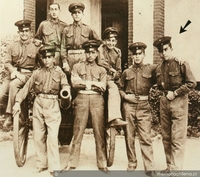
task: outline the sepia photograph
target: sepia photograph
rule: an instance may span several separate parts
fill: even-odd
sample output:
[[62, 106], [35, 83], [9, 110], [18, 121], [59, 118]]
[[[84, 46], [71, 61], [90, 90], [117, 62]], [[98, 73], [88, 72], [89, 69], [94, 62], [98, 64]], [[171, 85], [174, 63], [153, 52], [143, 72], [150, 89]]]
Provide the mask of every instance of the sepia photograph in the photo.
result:
[[200, 42], [200, 0], [68, 0], [9, 0], [1, 2], [0, 11], [0, 135], [1, 176], [12, 177], [41, 177], [108, 176], [140, 177], [187, 176], [200, 177]]

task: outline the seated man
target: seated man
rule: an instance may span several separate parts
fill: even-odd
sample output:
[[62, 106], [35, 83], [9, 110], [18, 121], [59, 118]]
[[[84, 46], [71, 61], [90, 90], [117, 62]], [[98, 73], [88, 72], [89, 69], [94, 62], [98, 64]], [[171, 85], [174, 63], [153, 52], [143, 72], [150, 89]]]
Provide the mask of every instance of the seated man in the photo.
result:
[[24, 85], [30, 76], [31, 76], [32, 72], [36, 65], [36, 55], [39, 49], [35, 46], [31, 37], [32, 36], [31, 29], [31, 21], [29, 20], [20, 20], [15, 23], [15, 24], [18, 28], [18, 33], [20, 37], [20, 40], [13, 43], [8, 47], [7, 55], [5, 57], [5, 67], [7, 71], [8, 69], [9, 75], [6, 79], [1, 86], [0, 91], [1, 89], [0, 96], [0, 101], [1, 105], [6, 105], [5, 102], [8, 98], [8, 102], [6, 110], [6, 119], [3, 126], [4, 128], [8, 128], [12, 123], [12, 108], [14, 104], [15, 97], [20, 88]]
[[116, 85], [119, 81], [120, 76], [122, 71], [121, 66], [121, 50], [115, 47], [117, 43], [118, 30], [116, 28], [112, 27], [107, 27], [103, 33], [103, 36], [104, 44], [99, 47], [99, 51], [98, 64], [99, 65], [103, 67], [107, 70], [107, 76], [108, 74], [107, 80], [108, 80], [107, 84], [108, 92], [108, 125], [113, 126], [123, 126], [127, 125], [127, 122], [122, 120], [121, 109], [121, 101], [119, 91], [117, 85]]
[[41, 172], [49, 168], [50, 174], [53, 175], [53, 170], [60, 170], [60, 162], [58, 146], [58, 133], [61, 121], [61, 116], [58, 98], [58, 95], [61, 89], [66, 89], [70, 94], [70, 87], [67, 80], [66, 76], [59, 66], [54, 66], [55, 54], [56, 51], [55, 46], [47, 46], [47, 45], [40, 48], [39, 53], [41, 54], [44, 65], [44, 67], [33, 72], [32, 76], [24, 86], [18, 93], [16, 97], [16, 102], [13, 108], [13, 115], [20, 111], [20, 103], [24, 100], [31, 89], [33, 88], [36, 95], [33, 106], [33, 135], [34, 143], [36, 151], [37, 159], [37, 173]]
[[70, 156], [70, 163], [69, 168], [74, 169], [77, 167], [80, 155], [81, 143], [83, 136], [85, 128], [86, 128], [89, 116], [91, 116], [96, 146], [97, 165], [99, 170], [106, 172], [108, 171], [107, 166], [106, 156], [105, 133], [104, 108], [104, 102], [103, 93], [106, 89], [106, 70], [102, 67], [98, 66], [95, 61], [98, 56], [98, 52], [99, 42], [95, 40], [89, 40], [83, 43], [83, 48], [85, 49], [86, 61], [75, 64], [72, 70], [71, 80], [73, 88], [77, 89], [78, 94], [74, 101], [74, 127], [73, 131], [74, 135]]

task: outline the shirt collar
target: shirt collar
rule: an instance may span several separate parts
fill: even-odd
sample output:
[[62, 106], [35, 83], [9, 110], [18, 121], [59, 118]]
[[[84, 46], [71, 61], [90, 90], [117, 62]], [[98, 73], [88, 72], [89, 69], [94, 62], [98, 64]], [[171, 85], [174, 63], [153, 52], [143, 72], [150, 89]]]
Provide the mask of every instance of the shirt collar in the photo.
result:
[[44, 71], [51, 72], [54, 70], [55, 66], [54, 66], [50, 68], [46, 68], [44, 65], [43, 69]]
[[77, 23], [75, 22], [73, 22], [73, 26], [75, 27], [79, 26], [80, 28], [82, 26], [82, 22], [81, 21]]
[[92, 66], [96, 65], [96, 62], [94, 60], [92, 63], [87, 61], [86, 62], [85, 61], [86, 65], [91, 65]]
[[49, 20], [51, 24], [56, 24], [60, 25], [60, 20], [59, 19], [55, 20], [52, 19], [54, 18], [50, 18]]
[[135, 64], [131, 67], [134, 69], [136, 69], [141, 68], [145, 65], [142, 63], [138, 65]]
[[29, 45], [27, 44], [31, 43], [31, 39], [29, 39], [25, 41], [20, 40], [20, 44], [23, 45]]

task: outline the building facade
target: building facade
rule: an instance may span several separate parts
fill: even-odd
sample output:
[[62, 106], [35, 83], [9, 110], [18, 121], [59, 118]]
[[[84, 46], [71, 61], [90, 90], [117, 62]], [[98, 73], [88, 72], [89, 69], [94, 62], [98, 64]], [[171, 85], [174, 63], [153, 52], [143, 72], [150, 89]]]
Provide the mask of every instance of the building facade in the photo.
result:
[[[164, 0], [142, 0], [144, 1], [136, 0], [83, 0], [81, 1], [85, 6], [85, 13], [84, 17], [83, 22], [89, 25], [101, 36], [103, 31], [106, 27], [112, 26], [116, 27], [119, 31], [118, 47], [122, 50], [122, 67], [125, 68], [131, 65], [131, 60], [129, 56], [128, 46], [132, 43], [138, 41], [142, 41], [146, 43], [148, 47], [146, 53], [147, 51], [147, 56], [154, 56], [146, 59], [146, 62], [151, 63], [158, 63], [160, 59], [157, 52], [153, 47], [153, 41], [157, 38], [164, 35]], [[29, 19], [33, 21], [32, 25], [35, 33], [40, 23], [40, 22], [48, 18], [48, 7], [51, 2], [57, 2], [61, 5], [61, 10], [60, 19], [64, 21], [68, 24], [72, 23], [71, 15], [68, 10], [69, 4], [74, 2], [74, 0], [24, 0], [24, 18]]]

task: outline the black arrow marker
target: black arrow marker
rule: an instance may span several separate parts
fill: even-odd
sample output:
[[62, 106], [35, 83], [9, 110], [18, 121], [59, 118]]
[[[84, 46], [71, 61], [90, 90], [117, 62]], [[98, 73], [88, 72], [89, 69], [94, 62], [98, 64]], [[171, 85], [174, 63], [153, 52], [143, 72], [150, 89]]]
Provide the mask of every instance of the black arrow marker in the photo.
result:
[[189, 19], [183, 28], [181, 25], [180, 30], [180, 32], [178, 33], [182, 33], [186, 31], [185, 29], [191, 22]]

